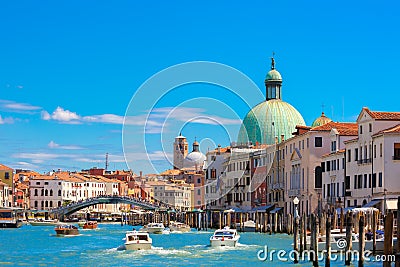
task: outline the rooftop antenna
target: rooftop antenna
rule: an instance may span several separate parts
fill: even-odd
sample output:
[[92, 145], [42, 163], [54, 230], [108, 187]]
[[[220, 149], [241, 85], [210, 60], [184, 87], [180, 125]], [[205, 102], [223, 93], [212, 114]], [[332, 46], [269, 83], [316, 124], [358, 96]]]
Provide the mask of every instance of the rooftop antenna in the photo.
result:
[[108, 153], [106, 153], [106, 159], [105, 166], [105, 170], [108, 170], [109, 163], [108, 160]]
[[342, 97], [342, 121], [344, 121], [344, 117], [345, 109], [344, 97]]

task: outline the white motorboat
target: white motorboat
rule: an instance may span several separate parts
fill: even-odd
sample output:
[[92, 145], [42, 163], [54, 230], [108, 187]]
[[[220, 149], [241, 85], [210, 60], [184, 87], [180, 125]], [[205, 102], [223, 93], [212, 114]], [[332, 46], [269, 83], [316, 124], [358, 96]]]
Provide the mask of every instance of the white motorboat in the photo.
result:
[[34, 220], [30, 220], [29, 223], [30, 224], [33, 226], [55, 226], [60, 223], [59, 222], [57, 219], [36, 219]]
[[[236, 223], [236, 228], [240, 230], [240, 231], [247, 232], [255, 232], [256, 228], [256, 224], [253, 220], [244, 221], [242, 226], [241, 223]], [[258, 228], [261, 229], [262, 229], [263, 226], [259, 224], [258, 223]], [[241, 227], [243, 226], [243, 228]]]
[[152, 244], [152, 240], [147, 232], [139, 232], [135, 230], [136, 231], [130, 231], [126, 232], [125, 242], [125, 246], [126, 250], [146, 250], [151, 249]]
[[235, 229], [230, 229], [229, 227], [225, 227], [222, 229], [216, 230], [212, 236], [210, 238], [210, 243], [211, 247], [228, 246], [232, 246], [232, 247], [236, 246], [240, 237]]
[[158, 234], [162, 234], [164, 229], [165, 229], [164, 225], [161, 223], [149, 223], [139, 230], [140, 232], [144, 232]]
[[186, 224], [180, 222], [172, 221], [169, 226], [170, 230], [174, 232], [190, 232], [191, 230], [190, 226]]

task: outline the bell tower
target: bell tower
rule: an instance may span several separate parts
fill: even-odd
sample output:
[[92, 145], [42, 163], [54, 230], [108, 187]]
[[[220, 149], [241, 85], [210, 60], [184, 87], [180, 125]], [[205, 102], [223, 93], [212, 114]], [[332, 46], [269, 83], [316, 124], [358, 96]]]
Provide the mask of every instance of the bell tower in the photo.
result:
[[173, 156], [174, 154], [173, 163], [173, 168], [176, 169], [182, 169], [184, 165], [184, 160], [188, 153], [188, 143], [186, 137], [182, 136], [181, 132], [180, 135], [175, 138], [175, 141], [173, 145]]

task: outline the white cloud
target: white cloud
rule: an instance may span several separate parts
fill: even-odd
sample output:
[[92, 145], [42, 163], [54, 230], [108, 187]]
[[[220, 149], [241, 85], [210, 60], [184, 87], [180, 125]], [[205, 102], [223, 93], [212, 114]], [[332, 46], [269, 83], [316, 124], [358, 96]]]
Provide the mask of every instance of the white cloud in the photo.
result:
[[44, 120], [50, 120], [51, 119], [51, 115], [46, 111], [45, 110], [41, 111], [41, 118]]
[[47, 161], [50, 160], [60, 158], [67, 156], [72, 156], [70, 155], [59, 154], [51, 153], [16, 153], [11, 156], [14, 158], [26, 159], [39, 160]]
[[0, 107], [5, 110], [10, 112], [23, 113], [28, 113], [28, 114], [33, 112], [38, 111], [42, 109], [43, 108], [39, 106], [35, 106], [27, 103], [19, 103], [14, 101], [4, 100], [0, 100]]
[[0, 124], [12, 124], [14, 123], [14, 119], [12, 117], [8, 117], [3, 119], [1, 115], [0, 116]]
[[14, 103], [5, 104], [4, 107], [12, 110], [21, 111], [34, 111], [42, 109], [41, 107], [28, 104], [24, 103], [18, 103], [12, 102]]
[[117, 124], [122, 124], [125, 117], [113, 114], [101, 114], [103, 115], [98, 115], [86, 116], [82, 118], [83, 121], [92, 122], [104, 123]]
[[70, 110], [65, 110], [62, 108], [61, 107], [57, 107], [55, 111], [52, 113], [51, 118], [54, 120], [62, 122], [70, 122], [75, 121], [80, 119], [80, 117], [77, 113], [69, 111]]
[[[40, 168], [36, 165], [28, 162], [23, 161], [19, 161], [19, 162], [14, 163], [12, 167], [15, 169], [27, 169], [34, 170]], [[35, 163], [34, 161], [33, 163]]]
[[55, 141], [50, 141], [48, 145], [49, 148], [54, 149], [59, 149], [72, 150], [76, 150], [83, 149], [82, 147], [74, 145], [60, 145], [54, 142]]

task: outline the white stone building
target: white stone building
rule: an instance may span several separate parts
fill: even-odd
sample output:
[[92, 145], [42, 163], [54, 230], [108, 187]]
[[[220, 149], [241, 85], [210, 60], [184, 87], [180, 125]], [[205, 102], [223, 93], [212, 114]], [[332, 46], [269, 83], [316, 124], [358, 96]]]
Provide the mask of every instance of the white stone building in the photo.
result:
[[357, 122], [359, 129], [357, 138], [346, 142], [346, 178], [349, 182], [350, 188], [346, 190], [346, 206], [373, 206], [379, 208], [382, 212], [391, 209], [396, 209], [397, 201], [397, 197], [400, 193], [399, 172], [400, 174], [400, 112], [379, 112], [371, 111], [367, 108], [363, 108], [358, 117]]
[[182, 183], [180, 184], [170, 183], [162, 181], [156, 182], [147, 182], [153, 189], [154, 194], [154, 198], [163, 203], [180, 211], [187, 211], [191, 210], [192, 206], [192, 186], [187, 184]]
[[8, 185], [7, 184], [0, 181], [0, 207], [10, 207], [11, 205], [11, 203], [9, 201], [9, 192], [10, 190]]

